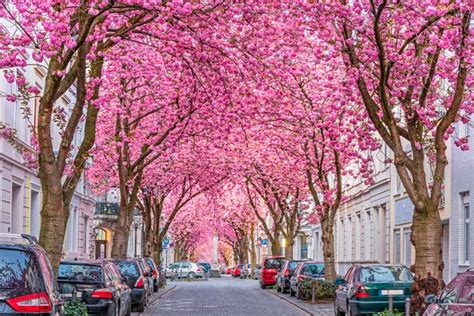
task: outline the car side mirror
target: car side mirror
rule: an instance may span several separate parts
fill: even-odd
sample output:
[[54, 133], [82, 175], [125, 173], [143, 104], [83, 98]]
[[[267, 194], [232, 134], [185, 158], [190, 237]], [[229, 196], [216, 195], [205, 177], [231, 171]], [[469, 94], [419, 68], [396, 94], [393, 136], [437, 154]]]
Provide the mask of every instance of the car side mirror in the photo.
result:
[[430, 295], [425, 296], [425, 303], [429, 305], [430, 304], [436, 303], [437, 299], [436, 295], [432, 294], [428, 294]]

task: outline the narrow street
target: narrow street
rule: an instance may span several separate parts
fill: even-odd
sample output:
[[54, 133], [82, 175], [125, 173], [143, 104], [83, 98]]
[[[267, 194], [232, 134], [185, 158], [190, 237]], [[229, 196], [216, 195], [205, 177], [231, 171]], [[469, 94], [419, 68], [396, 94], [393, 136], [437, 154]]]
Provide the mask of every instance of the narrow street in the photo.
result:
[[167, 315], [220, 316], [255, 315], [262, 316], [309, 315], [307, 313], [268, 292], [269, 290], [263, 290], [259, 288], [257, 281], [251, 280], [244, 280], [227, 277], [217, 279], [210, 279], [209, 281], [181, 282], [173, 282], [169, 285], [176, 285], [176, 287], [153, 304], [143, 315]]

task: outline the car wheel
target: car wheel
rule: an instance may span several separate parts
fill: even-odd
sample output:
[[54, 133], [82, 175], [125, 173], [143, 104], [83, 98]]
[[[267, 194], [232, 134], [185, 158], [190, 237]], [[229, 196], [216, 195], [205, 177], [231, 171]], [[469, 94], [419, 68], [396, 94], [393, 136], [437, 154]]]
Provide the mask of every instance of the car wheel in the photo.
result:
[[291, 297], [295, 296], [295, 293], [291, 287], [290, 286], [289, 293], [290, 291], [290, 296], [293, 296]]
[[266, 289], [266, 285], [264, 285], [261, 281], [259, 282], [260, 284], [261, 289]]
[[345, 313], [341, 312], [338, 307], [336, 301], [334, 303], [334, 314], [337, 316], [345, 316]]

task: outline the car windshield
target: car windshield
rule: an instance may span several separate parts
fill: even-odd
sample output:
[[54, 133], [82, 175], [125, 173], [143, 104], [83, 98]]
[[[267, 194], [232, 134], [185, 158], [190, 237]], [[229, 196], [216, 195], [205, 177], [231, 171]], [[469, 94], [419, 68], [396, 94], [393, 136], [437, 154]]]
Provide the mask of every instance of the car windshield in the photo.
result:
[[138, 267], [136, 263], [132, 261], [119, 261], [114, 263], [116, 264], [116, 265], [123, 276], [132, 277], [138, 277], [140, 274]]
[[302, 261], [289, 261], [288, 264], [288, 268], [289, 270], [293, 270], [293, 271], [297, 268], [298, 264]]
[[412, 276], [407, 268], [403, 266], [375, 266], [371, 267], [364, 267], [360, 269], [358, 278], [359, 282], [407, 282], [412, 281]]
[[13, 290], [18, 290], [30, 292], [35, 292], [43, 290], [44, 284], [41, 278], [38, 265], [33, 255], [28, 252], [18, 250], [0, 249], [0, 293]]
[[322, 263], [308, 263], [303, 265], [303, 274], [308, 275], [317, 275], [324, 274], [324, 264]]
[[203, 267], [206, 271], [207, 272], [211, 270], [211, 265], [208, 263], [202, 262], [204, 263], [199, 263], [199, 265]]
[[265, 269], [280, 269], [285, 260], [284, 258], [267, 258], [269, 259], [265, 260]]
[[70, 281], [75, 281], [85, 283], [103, 283], [103, 271], [102, 267], [97, 265], [81, 264], [75, 264], [61, 263], [59, 269], [58, 275], [58, 279], [64, 279]]

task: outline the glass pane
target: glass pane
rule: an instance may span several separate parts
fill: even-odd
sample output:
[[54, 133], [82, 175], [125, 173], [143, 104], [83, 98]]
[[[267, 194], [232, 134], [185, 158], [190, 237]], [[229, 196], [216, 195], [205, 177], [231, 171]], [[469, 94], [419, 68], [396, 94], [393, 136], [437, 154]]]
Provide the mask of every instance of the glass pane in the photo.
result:
[[459, 297], [459, 303], [468, 304], [474, 304], [474, 277], [469, 277], [466, 281], [462, 290]]
[[464, 277], [460, 277], [458, 276], [452, 281], [446, 287], [443, 291], [440, 296], [440, 303], [454, 303], [464, 281]]
[[115, 262], [115, 263], [119, 270], [121, 274], [121, 275], [129, 277], [138, 277], [140, 274], [138, 268], [138, 267], [135, 262], [119, 261], [120, 262]]
[[0, 292], [4, 292], [14, 290], [26, 291], [28, 293], [40, 291], [44, 290], [44, 285], [40, 276], [37, 263], [33, 256], [27, 252], [14, 250], [0, 249]]
[[359, 274], [358, 278], [360, 282], [381, 282], [412, 281], [412, 277], [410, 273], [406, 267], [390, 266], [376, 266], [372, 267], [365, 267], [361, 268]]
[[81, 264], [60, 264], [58, 275], [58, 279], [62, 279], [75, 281], [89, 283], [100, 283], [104, 281], [103, 270], [101, 266]]

